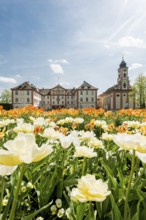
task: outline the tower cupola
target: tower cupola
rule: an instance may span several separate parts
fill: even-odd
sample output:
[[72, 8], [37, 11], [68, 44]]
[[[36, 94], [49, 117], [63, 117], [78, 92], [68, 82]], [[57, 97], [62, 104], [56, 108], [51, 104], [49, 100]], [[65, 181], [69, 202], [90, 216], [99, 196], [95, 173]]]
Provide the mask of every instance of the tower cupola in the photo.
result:
[[122, 61], [119, 66], [121, 68], [126, 68], [127, 66], [127, 65], [123, 58], [122, 57]]

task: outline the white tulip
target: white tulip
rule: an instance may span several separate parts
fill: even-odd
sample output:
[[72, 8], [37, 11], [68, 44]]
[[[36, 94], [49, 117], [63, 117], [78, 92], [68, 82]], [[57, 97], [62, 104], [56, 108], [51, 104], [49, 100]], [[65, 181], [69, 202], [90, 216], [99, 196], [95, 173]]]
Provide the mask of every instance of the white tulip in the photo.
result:
[[146, 136], [139, 134], [141, 133], [132, 134], [122, 133], [118, 133], [120, 134], [113, 135], [113, 141], [121, 148], [125, 150], [133, 150], [137, 151], [141, 153], [146, 153]]
[[71, 134], [67, 136], [66, 136], [62, 134], [60, 134], [59, 137], [60, 142], [63, 148], [67, 148], [71, 145], [72, 141], [72, 137]]
[[33, 125], [29, 123], [18, 123], [17, 125], [13, 130], [18, 133], [20, 132], [25, 133], [33, 133], [34, 131], [34, 125]]
[[97, 155], [97, 153], [93, 151], [93, 148], [91, 148], [84, 146], [79, 146], [81, 147], [76, 147], [75, 150], [74, 156], [77, 157], [83, 157], [90, 158], [98, 156]]
[[6, 149], [7, 150], [1, 149], [0, 152], [0, 164], [9, 166], [13, 166], [18, 165], [22, 163], [27, 163], [27, 164], [41, 160], [47, 156], [47, 155], [51, 154], [53, 150], [51, 145], [45, 144], [44, 144], [41, 146], [39, 148], [35, 141], [35, 137], [34, 134], [29, 134], [19, 133], [17, 137], [13, 140], [10, 140], [5, 143], [4, 146]]
[[17, 168], [17, 166], [10, 166], [0, 165], [0, 176], [2, 176], [11, 175]]
[[82, 176], [81, 179], [78, 180], [78, 183], [77, 188], [73, 188], [70, 195], [72, 200], [75, 201], [83, 202], [90, 201], [94, 201], [101, 202], [105, 200], [107, 196], [112, 192], [108, 191], [108, 187], [107, 183], [102, 181], [101, 179], [97, 180], [96, 180], [94, 175], [88, 174], [86, 176]]

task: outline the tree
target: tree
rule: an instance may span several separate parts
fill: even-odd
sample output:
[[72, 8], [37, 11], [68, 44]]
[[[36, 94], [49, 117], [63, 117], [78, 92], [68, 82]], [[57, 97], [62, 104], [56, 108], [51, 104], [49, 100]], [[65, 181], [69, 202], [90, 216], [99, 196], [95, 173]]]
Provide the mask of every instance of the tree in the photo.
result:
[[11, 91], [7, 89], [5, 89], [1, 94], [1, 102], [6, 103], [11, 103]]
[[146, 76], [143, 75], [145, 74], [139, 74], [135, 81], [133, 88], [134, 90], [135, 95], [135, 99], [136, 105], [140, 108], [145, 108], [146, 106]]

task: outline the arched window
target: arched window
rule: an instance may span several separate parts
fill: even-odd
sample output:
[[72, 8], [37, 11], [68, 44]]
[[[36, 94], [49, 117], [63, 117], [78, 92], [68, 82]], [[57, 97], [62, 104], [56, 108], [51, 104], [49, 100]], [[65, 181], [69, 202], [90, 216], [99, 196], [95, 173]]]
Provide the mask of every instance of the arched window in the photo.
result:
[[126, 82], [123, 83], [123, 88], [125, 89], [127, 86]]

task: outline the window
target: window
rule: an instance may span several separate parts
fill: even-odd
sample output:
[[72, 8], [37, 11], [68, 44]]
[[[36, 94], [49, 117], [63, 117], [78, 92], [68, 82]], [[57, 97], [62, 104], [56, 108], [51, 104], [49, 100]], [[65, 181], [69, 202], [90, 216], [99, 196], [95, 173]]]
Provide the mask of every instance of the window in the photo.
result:
[[62, 104], [64, 104], [64, 101], [62, 101]]
[[27, 95], [29, 95], [29, 91], [27, 91]]
[[69, 101], [67, 101], [67, 104], [69, 104]]
[[24, 95], [24, 91], [21, 91], [21, 95]]
[[127, 86], [126, 82], [123, 83], [123, 88], [125, 89]]
[[94, 95], [94, 91], [92, 89], [91, 94], [92, 95]]
[[48, 100], [50, 97], [51, 96], [47, 96]]
[[125, 92], [123, 95], [124, 96], [126, 96]]
[[21, 102], [23, 103], [24, 102], [24, 98], [21, 98]]
[[91, 101], [94, 102], [94, 98], [92, 96]]
[[73, 101], [71, 101], [71, 104], [73, 104]]
[[88, 95], [88, 91], [86, 89], [86, 95]]
[[126, 73], [124, 73], [124, 77], [126, 77]]
[[18, 102], [18, 98], [15, 98], [15, 102]]
[[80, 91], [80, 95], [83, 95], [83, 91]]
[[16, 89], [15, 94], [16, 95], [18, 95], [18, 91]]
[[86, 96], [86, 102], [88, 102], [88, 98]]
[[80, 98], [80, 102], [84, 101], [83, 100], [83, 98]]
[[115, 95], [118, 97], [121, 95], [117, 94]]
[[59, 104], [60, 98], [60, 96], [57, 96], [56, 99]]
[[27, 98], [27, 102], [30, 102], [30, 100], [31, 99]]

